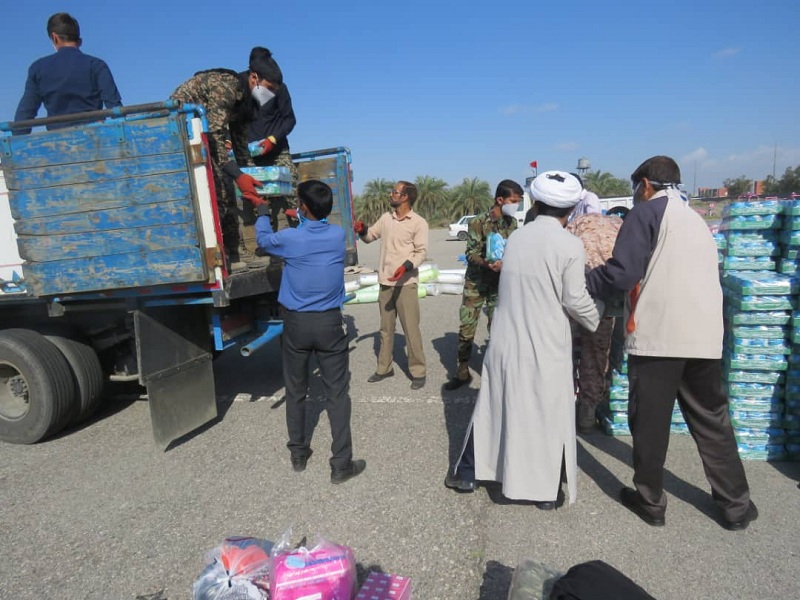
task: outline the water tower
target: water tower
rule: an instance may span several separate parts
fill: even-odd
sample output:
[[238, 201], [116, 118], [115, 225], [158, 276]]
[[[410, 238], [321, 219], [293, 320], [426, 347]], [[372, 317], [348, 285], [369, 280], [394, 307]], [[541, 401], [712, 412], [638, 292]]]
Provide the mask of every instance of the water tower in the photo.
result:
[[577, 172], [581, 175], [583, 175], [592, 168], [588, 159], [583, 157], [578, 160], [577, 168], [576, 166]]

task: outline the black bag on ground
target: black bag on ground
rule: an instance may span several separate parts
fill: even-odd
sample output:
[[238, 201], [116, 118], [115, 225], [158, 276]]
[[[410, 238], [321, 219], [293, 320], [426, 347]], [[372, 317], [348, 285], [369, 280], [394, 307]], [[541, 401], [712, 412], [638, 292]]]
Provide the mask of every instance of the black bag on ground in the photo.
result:
[[609, 564], [599, 560], [579, 564], [570, 568], [565, 575], [555, 582], [549, 600], [657, 600], [629, 578]]

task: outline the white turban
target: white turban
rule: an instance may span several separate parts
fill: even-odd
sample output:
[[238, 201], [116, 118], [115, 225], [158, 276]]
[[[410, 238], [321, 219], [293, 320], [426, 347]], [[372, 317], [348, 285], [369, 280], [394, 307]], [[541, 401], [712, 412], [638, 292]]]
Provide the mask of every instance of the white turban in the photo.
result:
[[530, 184], [531, 197], [536, 200], [555, 208], [570, 208], [576, 205], [581, 199], [583, 195], [583, 187], [577, 178], [568, 172], [554, 171], [541, 172]]

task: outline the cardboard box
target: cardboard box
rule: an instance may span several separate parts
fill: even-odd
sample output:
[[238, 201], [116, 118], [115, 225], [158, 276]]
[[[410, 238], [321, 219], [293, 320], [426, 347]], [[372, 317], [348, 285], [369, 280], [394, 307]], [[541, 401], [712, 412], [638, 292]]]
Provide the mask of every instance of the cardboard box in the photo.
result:
[[373, 571], [369, 573], [367, 578], [360, 590], [356, 596], [355, 600], [411, 600], [411, 579], [401, 576]]

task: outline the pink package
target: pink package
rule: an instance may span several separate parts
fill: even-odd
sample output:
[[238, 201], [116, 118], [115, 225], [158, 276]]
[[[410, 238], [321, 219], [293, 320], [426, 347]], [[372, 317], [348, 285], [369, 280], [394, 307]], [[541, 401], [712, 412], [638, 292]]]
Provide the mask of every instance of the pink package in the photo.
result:
[[349, 547], [328, 543], [323, 543], [310, 550], [303, 548], [287, 553], [280, 554], [274, 557], [270, 580], [270, 600], [352, 600], [355, 591], [356, 577], [355, 563], [352, 551]]
[[377, 572], [372, 571], [368, 576], [362, 587], [356, 596], [355, 600], [411, 600], [411, 579], [396, 575]]

